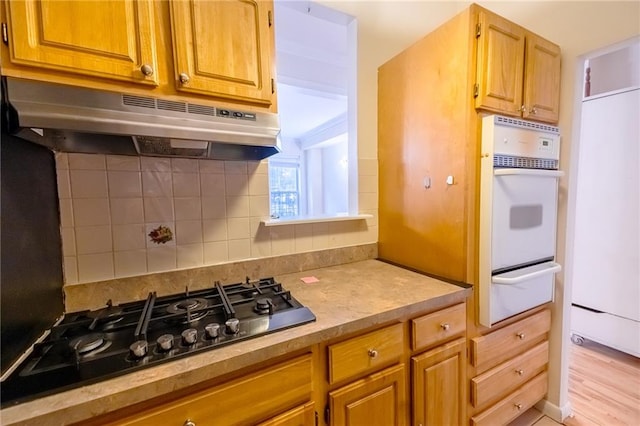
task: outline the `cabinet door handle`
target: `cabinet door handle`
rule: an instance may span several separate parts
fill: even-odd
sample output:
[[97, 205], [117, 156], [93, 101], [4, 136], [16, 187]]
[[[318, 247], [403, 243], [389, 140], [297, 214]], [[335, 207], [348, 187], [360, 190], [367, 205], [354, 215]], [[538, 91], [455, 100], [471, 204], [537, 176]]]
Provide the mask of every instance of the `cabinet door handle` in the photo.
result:
[[441, 327], [443, 331], [445, 331], [449, 330], [450, 326], [450, 324], [448, 323], [443, 323], [439, 326]]
[[537, 109], [534, 107], [530, 109], [529, 112], [529, 113], [534, 115], [537, 114]]
[[143, 64], [140, 69], [143, 75], [148, 76], [149, 76], [153, 75], [154, 71], [152, 67], [151, 66], [147, 64]]
[[524, 340], [526, 336], [525, 335], [523, 332], [519, 332], [521, 333], [516, 333], [516, 335], [520, 340]]
[[524, 112], [526, 111], [526, 107], [523, 105], [522, 105], [516, 109], [515, 112]]
[[184, 73], [180, 73], [179, 75], [179, 79], [180, 83], [185, 84], [186, 84], [189, 82], [190, 78], [188, 74]]
[[377, 350], [373, 349], [369, 349], [368, 352], [369, 357], [372, 358], [376, 358], [378, 355], [379, 354]]
[[523, 404], [517, 403], [515, 404], [514, 405], [516, 409], [517, 407], [517, 410], [521, 410], [523, 406], [521, 405]]
[[196, 423], [189, 419], [188, 419], [184, 422], [183, 426], [196, 426]]
[[521, 369], [516, 369], [515, 372], [520, 376], [522, 376], [524, 373], [525, 372]]

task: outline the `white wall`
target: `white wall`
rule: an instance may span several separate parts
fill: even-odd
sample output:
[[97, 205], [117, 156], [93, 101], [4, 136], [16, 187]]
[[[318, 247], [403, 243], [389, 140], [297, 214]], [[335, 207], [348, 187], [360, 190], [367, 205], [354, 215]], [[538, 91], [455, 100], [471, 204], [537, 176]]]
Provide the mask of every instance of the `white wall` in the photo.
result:
[[[560, 113], [560, 124], [563, 136], [561, 155], [561, 168], [567, 173], [560, 183], [558, 261], [564, 264], [565, 256], [566, 205], [568, 181], [573, 177], [569, 165], [571, 154], [574, 107], [574, 99], [582, 93], [576, 93], [575, 69], [579, 57], [586, 53], [632, 37], [640, 33], [640, 2], [592, 1], [518, 1], [506, 2], [478, 1], [481, 5], [560, 45], [562, 49], [562, 67]], [[377, 157], [377, 70], [379, 66], [443, 22], [468, 6], [471, 2], [441, 1], [325, 1], [320, 2], [356, 17], [358, 24], [358, 157], [372, 162]], [[567, 406], [567, 351], [569, 310], [565, 309], [571, 301], [564, 296], [570, 294], [570, 289], [565, 289], [564, 276], [559, 274], [557, 281], [551, 340], [550, 386], [548, 400], [552, 408], [562, 409]]]

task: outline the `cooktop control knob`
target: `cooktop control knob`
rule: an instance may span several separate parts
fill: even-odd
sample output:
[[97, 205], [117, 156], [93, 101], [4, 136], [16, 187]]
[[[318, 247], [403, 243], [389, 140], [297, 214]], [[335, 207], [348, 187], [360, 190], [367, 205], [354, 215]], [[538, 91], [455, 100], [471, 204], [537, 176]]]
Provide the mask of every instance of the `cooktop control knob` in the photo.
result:
[[138, 340], [131, 344], [129, 347], [131, 355], [136, 358], [140, 358], [145, 357], [148, 351], [148, 344], [146, 340]]
[[165, 334], [158, 337], [157, 342], [157, 343], [161, 350], [167, 351], [171, 349], [173, 346], [174, 339], [173, 335], [169, 334]]
[[234, 334], [238, 333], [239, 329], [239, 320], [236, 318], [231, 318], [225, 322], [226, 328], [226, 333], [229, 334]]
[[220, 324], [216, 323], [210, 323], [205, 326], [205, 330], [207, 334], [210, 338], [215, 338], [219, 337], [220, 331]]
[[191, 345], [195, 343], [197, 339], [197, 330], [193, 328], [189, 328], [189, 329], [184, 330], [181, 335], [182, 335], [183, 342], [188, 345]]

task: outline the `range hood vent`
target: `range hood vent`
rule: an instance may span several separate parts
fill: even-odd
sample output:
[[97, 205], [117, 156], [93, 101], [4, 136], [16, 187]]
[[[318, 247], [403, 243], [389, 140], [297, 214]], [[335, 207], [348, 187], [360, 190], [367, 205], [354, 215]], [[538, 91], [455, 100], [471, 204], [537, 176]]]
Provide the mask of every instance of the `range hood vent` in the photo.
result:
[[110, 92], [6, 77], [2, 77], [2, 92], [3, 124], [13, 134], [62, 152], [74, 152], [178, 157], [225, 160], [261, 160], [279, 152], [278, 140], [279, 128], [278, 116], [273, 113], [242, 110], [143, 96]]

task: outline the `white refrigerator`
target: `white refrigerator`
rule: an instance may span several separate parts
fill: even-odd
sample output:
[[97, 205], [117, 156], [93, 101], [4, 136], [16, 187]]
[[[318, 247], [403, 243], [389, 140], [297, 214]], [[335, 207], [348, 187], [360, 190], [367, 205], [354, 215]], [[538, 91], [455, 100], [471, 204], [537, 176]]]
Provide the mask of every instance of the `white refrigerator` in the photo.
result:
[[573, 289], [571, 319], [572, 340], [577, 343], [586, 338], [640, 357], [640, 173], [640, 87], [585, 99], [582, 105], [581, 130], [577, 179], [574, 250], [573, 255]]

